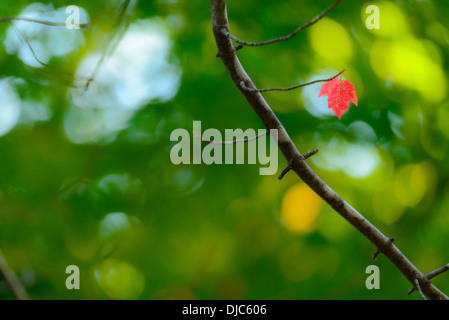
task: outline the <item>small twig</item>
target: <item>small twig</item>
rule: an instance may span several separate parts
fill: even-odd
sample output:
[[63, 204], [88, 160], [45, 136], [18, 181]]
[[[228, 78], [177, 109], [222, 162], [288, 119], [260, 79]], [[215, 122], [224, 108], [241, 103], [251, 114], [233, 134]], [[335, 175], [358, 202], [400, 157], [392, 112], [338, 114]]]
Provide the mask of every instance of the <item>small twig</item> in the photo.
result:
[[290, 87], [284, 88], [272, 88], [262, 89], [250, 88], [246, 86], [244, 81], [242, 80], [240, 83], [240, 85], [244, 90], [252, 92], [257, 92], [278, 91], [287, 91], [306, 86], [316, 83], [321, 82], [326, 82], [332, 80], [342, 74], [346, 69], [344, 69], [332, 77], [325, 79], [316, 80], [304, 83]]
[[317, 153], [320, 150], [316, 149], [306, 154], [300, 155], [297, 157], [289, 160], [287, 165], [285, 169], [283, 170], [278, 178], [280, 180], [291, 170], [295, 167], [298, 161], [303, 161]]
[[427, 300], [425, 296], [422, 292], [421, 288], [419, 284], [419, 282], [417, 278], [415, 278], [414, 281], [415, 287], [416, 289], [419, 293], [423, 299], [423, 300]]
[[312, 156], [317, 153], [318, 153], [319, 150], [317, 149], [314, 150], [308, 153], [303, 155], [304, 159], [306, 159]]
[[193, 130], [193, 134], [202, 141], [205, 142], [212, 144], [229, 145], [230, 145], [243, 142], [244, 143], [253, 141], [258, 139], [269, 134], [269, 132], [267, 131], [263, 133], [253, 137], [244, 139], [238, 139], [231, 141], [219, 141], [203, 139], [201, 136], [194, 131]]
[[[66, 27], [66, 23], [56, 23], [47, 21], [23, 17], [0, 17], [0, 22], [22, 21], [24, 21], [36, 23], [48, 26], [57, 27]], [[78, 26], [82, 29], [89, 29], [91, 24], [87, 23], [85, 24], [81, 24]]]
[[[374, 260], [376, 260], [378, 255], [381, 253], [381, 249], [379, 248], [378, 247], [372, 258]], [[394, 243], [392, 242], [396, 239], [394, 237], [390, 237], [392, 238], [389, 238], [389, 242], [392, 243]]]
[[304, 160], [304, 156], [300, 154], [297, 154], [297, 156], [288, 160], [288, 162], [286, 168], [283, 170], [278, 178], [280, 180], [291, 170], [292, 170], [299, 161]]
[[290, 39], [297, 35], [301, 31], [317, 22], [338, 5], [341, 0], [336, 0], [334, 4], [321, 13], [317, 16], [296, 29], [295, 31], [290, 34], [286, 36], [280, 37], [265, 41], [259, 42], [250, 42], [244, 41], [232, 35], [229, 31], [224, 28], [222, 30], [223, 35], [224, 35], [235, 41], [240, 44], [246, 46], [261, 46], [270, 44], [281, 41], [285, 41]]
[[[74, 73], [67, 72], [60, 70], [52, 70], [48, 64], [39, 59], [35, 51], [28, 40], [25, 38], [17, 27], [13, 25], [13, 29], [17, 34], [20, 39], [26, 44], [35, 60], [41, 65], [44, 67], [43, 71], [48, 73], [48, 74], [52, 75], [52, 72], [57, 75], [57, 76], [61, 75], [67, 78], [68, 76], [72, 81], [73, 79], [77, 80], [77, 79], [85, 81], [90, 81], [92, 80], [81, 76], [75, 77]], [[77, 87], [81, 88], [81, 86], [71, 85], [68, 86], [73, 87]], [[65, 83], [61, 80], [65, 85], [67, 83]], [[58, 78], [60, 81], [59, 77]]]
[[287, 166], [282, 172], [278, 178], [280, 181], [285, 175], [285, 174], [289, 172], [292, 168], [290, 165], [287, 165]]
[[429, 273], [424, 276], [429, 280], [449, 270], [449, 264], [446, 265]]
[[[449, 270], [449, 264], [446, 265], [440, 268], [430, 272], [423, 276], [428, 280], [429, 280]], [[409, 295], [417, 289], [414, 287], [413, 287], [408, 291], [408, 295]]]
[[49, 64], [45, 63], [38, 58], [33, 48], [30, 43], [21, 33], [18, 28], [13, 25], [14, 29], [13, 27], [14, 30], [17, 34], [20, 39], [23, 40], [28, 47], [31, 53], [36, 61], [43, 66], [48, 67], [48, 65]]
[[131, 23], [131, 19], [126, 19], [125, 21], [127, 11], [130, 4], [130, 0], [125, 0], [121, 6], [120, 5], [118, 16], [114, 24], [118, 27], [111, 33], [110, 32], [109, 38], [106, 43], [106, 45], [102, 54], [90, 76], [86, 82], [84, 90], [86, 92], [95, 78], [106, 58], [110, 56], [115, 50], [121, 41], [123, 37], [127, 31]]
[[4, 277], [6, 284], [7, 284], [11, 291], [18, 300], [28, 300], [28, 296], [26, 291], [24, 287], [13, 271], [9, 266], [6, 259], [3, 254], [1, 250], [0, 251], [0, 274]]
[[236, 52], [237, 51], [238, 51], [244, 47], [243, 45], [236, 45], [238, 46], [234, 46]]

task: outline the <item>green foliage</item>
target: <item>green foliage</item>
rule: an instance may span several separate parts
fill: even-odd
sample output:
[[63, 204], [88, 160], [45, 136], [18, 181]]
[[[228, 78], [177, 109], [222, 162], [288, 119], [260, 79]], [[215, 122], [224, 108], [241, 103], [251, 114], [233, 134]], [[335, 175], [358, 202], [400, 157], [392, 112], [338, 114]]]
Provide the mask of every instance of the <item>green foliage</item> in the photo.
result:
[[[93, 21], [90, 30], [68, 30], [24, 22], [1, 22], [0, 27], [0, 190], [0, 248], [33, 299], [406, 299], [410, 284], [384, 256], [371, 260], [375, 248], [321, 200], [313, 198], [292, 173], [279, 182], [276, 176], [259, 176], [259, 165], [173, 165], [170, 161], [170, 133], [177, 128], [192, 129], [192, 120], [201, 120], [203, 129], [263, 128], [261, 122], [232, 82], [221, 61], [217, 59], [208, 1], [164, 0], [130, 1], [129, 8], [121, 10], [122, 1], [84, 1], [73, 3], [84, 8], [82, 22]], [[302, 153], [321, 150], [307, 162], [325, 181], [387, 236], [395, 236], [395, 243], [424, 274], [448, 263], [449, 197], [449, 115], [447, 70], [448, 66], [448, 3], [429, 1], [379, 1], [380, 29], [368, 30], [365, 25], [367, 2], [344, 1], [321, 21], [288, 41], [258, 48], [243, 47], [237, 54], [258, 88], [279, 87], [329, 77], [346, 67], [342, 78], [352, 81], [358, 93], [359, 107], [351, 106], [340, 121], [328, 108], [326, 98], [318, 98], [320, 84], [289, 92], [271, 92], [263, 94]], [[288, 34], [329, 6], [332, 1], [227, 1], [232, 34], [247, 41], [260, 41]], [[43, 12], [34, 18], [50, 19], [47, 12], [62, 8], [51, 21], [65, 22], [64, 1], [43, 1], [40, 6], [28, 0], [0, 3], [0, 16], [19, 16], [28, 7]], [[381, 267], [380, 291], [365, 289], [365, 268], [372, 263]], [[66, 266], [78, 265], [81, 272], [81, 290], [66, 290]], [[449, 291], [449, 276], [444, 274], [432, 281], [443, 291]], [[0, 281], [0, 299], [13, 299], [5, 283]], [[43, 66], [32, 56], [30, 46], [40, 60], [48, 65]], [[85, 93], [86, 78], [95, 77]], [[279, 155], [279, 174], [286, 161]]]

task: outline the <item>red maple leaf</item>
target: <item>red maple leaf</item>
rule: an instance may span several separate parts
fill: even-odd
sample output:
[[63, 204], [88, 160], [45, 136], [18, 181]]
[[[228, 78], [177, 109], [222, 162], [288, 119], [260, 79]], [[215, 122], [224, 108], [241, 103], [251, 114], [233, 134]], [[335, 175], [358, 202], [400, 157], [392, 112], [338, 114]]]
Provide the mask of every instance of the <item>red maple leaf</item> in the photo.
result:
[[324, 83], [320, 91], [319, 97], [324, 96], [328, 96], [328, 107], [331, 108], [340, 120], [344, 112], [349, 109], [349, 102], [353, 102], [357, 107], [358, 103], [357, 94], [352, 83], [347, 80], [342, 80], [338, 78], [335, 78], [331, 80]]

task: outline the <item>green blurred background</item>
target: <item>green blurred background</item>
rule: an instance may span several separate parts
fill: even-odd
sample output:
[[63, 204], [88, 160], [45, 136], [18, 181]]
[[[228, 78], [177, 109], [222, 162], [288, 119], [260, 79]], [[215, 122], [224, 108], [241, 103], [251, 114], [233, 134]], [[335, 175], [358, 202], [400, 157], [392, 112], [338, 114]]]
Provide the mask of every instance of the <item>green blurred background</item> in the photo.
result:
[[[67, 5], [81, 7], [81, 22], [93, 22], [89, 30], [70, 30], [25, 22], [0, 22], [0, 248], [33, 299], [408, 299], [409, 283], [384, 255], [373, 261], [374, 246], [304, 185], [293, 173], [280, 181], [274, 176], [259, 176], [259, 165], [173, 165], [170, 161], [170, 133], [177, 128], [191, 130], [194, 119], [202, 121], [202, 129], [262, 128], [262, 124], [230, 79], [221, 61], [215, 57], [217, 52], [211, 28], [210, 4], [207, 0], [91, 1], [17, 1], [0, 3], [0, 17], [27, 17], [65, 23]], [[327, 107], [327, 97], [318, 98], [320, 83], [294, 91], [263, 94], [302, 153], [318, 148], [320, 152], [307, 162], [329, 185], [387, 236], [395, 236], [395, 243], [424, 274], [448, 263], [449, 217], [449, 112], [447, 71], [449, 59], [448, 1], [365, 1], [345, 0], [325, 18], [289, 41], [258, 48], [245, 47], [237, 54], [258, 88], [289, 86], [305, 81], [326, 78], [346, 67], [343, 77], [354, 84], [359, 98], [358, 108], [352, 104], [340, 121]], [[331, 5], [334, 1], [229, 1], [227, 6], [232, 33], [247, 41], [260, 41], [287, 34]], [[380, 267], [380, 290], [365, 289], [365, 268], [373, 263]], [[81, 272], [81, 290], [66, 290], [66, 266], [77, 265]], [[380, 29], [367, 30], [365, 8], [372, 3], [380, 8]], [[442, 291], [449, 292], [449, 276], [443, 274], [433, 281]], [[0, 278], [0, 299], [14, 299], [5, 282]], [[279, 153], [279, 174], [286, 162]], [[87, 78], [95, 76], [86, 92]], [[410, 299], [420, 299], [416, 291]]]

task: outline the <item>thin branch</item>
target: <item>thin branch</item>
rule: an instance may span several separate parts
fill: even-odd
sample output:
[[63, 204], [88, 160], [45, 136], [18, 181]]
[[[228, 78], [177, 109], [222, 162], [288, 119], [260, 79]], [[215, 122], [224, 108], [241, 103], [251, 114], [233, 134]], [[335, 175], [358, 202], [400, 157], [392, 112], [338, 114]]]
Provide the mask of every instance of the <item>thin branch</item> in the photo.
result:
[[[36, 19], [23, 17], [0, 17], [0, 22], [24, 21], [25, 21], [44, 25], [54, 27], [66, 27], [66, 23], [56, 23], [43, 20]], [[89, 29], [91, 24], [87, 23], [85, 24], [81, 24], [79, 25], [81, 29]]]
[[282, 178], [293, 168], [289, 165], [287, 165], [287, 166], [281, 173], [278, 178], [280, 180], [284, 179]]
[[303, 161], [307, 159], [317, 153], [320, 150], [316, 149], [306, 154], [301, 155], [288, 161], [288, 163], [286, 167], [281, 173], [278, 178], [280, 180], [291, 170], [296, 166], [296, 162], [299, 161]]
[[281, 173], [278, 178], [280, 180], [282, 180], [285, 175], [291, 170], [293, 169], [296, 164], [294, 163], [297, 162], [304, 160], [304, 156], [298, 153], [296, 156], [290, 159], [289, 159], [286, 167]]
[[58, 78], [57, 79], [66, 85], [77, 88], [77, 87], [82, 88], [82, 86], [78, 86], [71, 84], [70, 83], [74, 80], [86, 81], [90, 81], [90, 79], [81, 76], [75, 77], [75, 74], [68, 72], [59, 70], [51, 69], [50, 65], [46, 63], [39, 59], [36, 53], [31, 44], [22, 34], [19, 29], [15, 26], [13, 26], [13, 29], [21, 40], [26, 44], [32, 55], [37, 62], [44, 67], [42, 70], [47, 73], [51, 75], [53, 73], [57, 76], [61, 75], [70, 81], [71, 82], [65, 82]]
[[269, 134], [268, 131], [253, 137], [245, 139], [238, 139], [231, 141], [219, 141], [203, 139], [201, 136], [194, 131], [193, 130], [193, 134], [197, 137], [202, 141], [212, 144], [229, 145], [235, 144], [238, 143], [244, 143], [256, 140], [260, 138]]
[[414, 281], [415, 287], [416, 289], [419, 293], [423, 299], [424, 300], [426, 300], [426, 298], [421, 289], [418, 279], [415, 278]]
[[235, 46], [235, 51], [238, 51], [244, 47], [243, 45], [239, 45]]
[[38, 58], [33, 48], [30, 43], [21, 33], [17, 27], [13, 26], [15, 28], [13, 28], [16, 33], [21, 40], [25, 42], [34, 58], [37, 62], [43, 66], [48, 67], [48, 65], [49, 64], [45, 63]]
[[296, 29], [295, 31], [290, 34], [286, 36], [280, 37], [265, 41], [259, 42], [250, 42], [244, 41], [238, 38], [233, 35], [226, 29], [222, 29], [222, 33], [226, 36], [240, 44], [246, 46], [261, 46], [271, 44], [276, 42], [289, 40], [295, 36], [300, 32], [306, 28], [314, 24], [322, 18], [339, 4], [341, 0], [336, 0], [334, 4], [321, 13], [317, 16]]
[[244, 81], [240, 81], [240, 85], [244, 90], [252, 92], [258, 92], [279, 91], [287, 91], [306, 86], [316, 83], [321, 82], [326, 82], [332, 80], [342, 74], [346, 69], [344, 69], [332, 77], [325, 79], [316, 80], [297, 85], [291, 87], [283, 88], [275, 88], [259, 89], [247, 87], [246, 86]]
[[[449, 264], [446, 265], [440, 268], [430, 272], [425, 275], [425, 277], [428, 281], [429, 280], [449, 270]], [[417, 289], [414, 287], [413, 287], [408, 291], [408, 295], [409, 295]]]
[[120, 7], [117, 19], [116, 18], [115, 24], [117, 27], [109, 36], [109, 38], [106, 43], [107, 43], [103, 52], [95, 67], [90, 76], [86, 82], [85, 86], [84, 91], [88, 91], [89, 87], [94, 80], [102, 65], [107, 57], [111, 55], [115, 50], [121, 41], [123, 37], [127, 31], [131, 23], [131, 19], [125, 19], [128, 8], [130, 4], [130, 0], [125, 0]]
[[304, 159], [307, 159], [312, 156], [319, 152], [319, 149], [316, 149], [308, 153], [303, 155]]
[[[306, 161], [295, 161], [292, 170], [318, 195], [325, 201], [338, 213], [358, 230], [377, 248], [382, 248], [382, 253], [402, 272], [409, 282], [413, 284], [416, 278], [421, 285], [420, 289], [429, 299], [443, 300], [449, 300], [447, 296], [431, 283], [426, 280], [424, 276], [390, 240], [361, 214], [344, 200], [333, 190], [307, 165]], [[280, 121], [259, 92], [244, 91], [239, 82], [244, 81], [247, 87], [255, 87], [236, 55], [231, 39], [222, 32], [229, 29], [225, 0], [211, 0], [212, 21], [215, 40], [223, 62], [234, 83], [240, 90], [268, 130], [278, 130], [278, 147], [287, 161], [294, 159], [300, 159], [302, 156], [291, 139]]]
[[449, 264], [446, 265], [429, 273], [425, 275], [428, 280], [429, 278], [429, 280], [449, 270]]
[[13, 271], [9, 266], [6, 259], [3, 254], [1, 250], [0, 251], [0, 273], [4, 278], [6, 283], [15, 297], [19, 300], [28, 300], [28, 296], [26, 291], [24, 287]]

